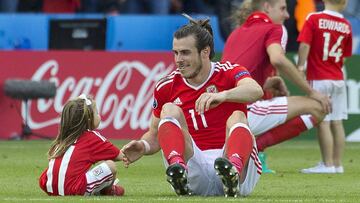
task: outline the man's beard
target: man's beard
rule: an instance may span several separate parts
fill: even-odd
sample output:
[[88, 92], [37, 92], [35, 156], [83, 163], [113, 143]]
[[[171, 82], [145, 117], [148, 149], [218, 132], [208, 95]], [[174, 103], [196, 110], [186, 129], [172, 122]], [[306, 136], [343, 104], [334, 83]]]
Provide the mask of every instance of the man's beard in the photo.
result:
[[202, 68], [202, 64], [201, 66], [202, 63], [201, 63], [197, 65], [195, 70], [189, 75], [187, 76], [182, 76], [186, 79], [192, 79], [196, 77], [198, 75]]

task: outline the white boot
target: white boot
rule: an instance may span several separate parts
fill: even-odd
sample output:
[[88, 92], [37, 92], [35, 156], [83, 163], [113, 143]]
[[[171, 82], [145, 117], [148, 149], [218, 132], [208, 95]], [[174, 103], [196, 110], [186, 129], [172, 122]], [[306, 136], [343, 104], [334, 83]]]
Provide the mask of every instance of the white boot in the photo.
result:
[[344, 169], [343, 166], [337, 166], [339, 167], [335, 167], [336, 174], [337, 173], [344, 173]]
[[[319, 162], [315, 167], [304, 169], [301, 170], [301, 173], [309, 174], [318, 173], [328, 173], [333, 174], [331, 173], [336, 173], [335, 166], [324, 166], [326, 165], [322, 162]], [[340, 168], [339, 171], [341, 170]]]

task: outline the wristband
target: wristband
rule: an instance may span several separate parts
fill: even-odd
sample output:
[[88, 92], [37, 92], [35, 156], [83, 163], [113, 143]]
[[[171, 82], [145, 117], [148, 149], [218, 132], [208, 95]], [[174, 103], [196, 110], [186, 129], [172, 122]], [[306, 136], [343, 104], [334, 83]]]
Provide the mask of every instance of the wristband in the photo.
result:
[[142, 142], [144, 145], [145, 151], [144, 149], [145, 153], [148, 153], [150, 151], [150, 147], [149, 143], [145, 140], [144, 141], [143, 139], [139, 141]]

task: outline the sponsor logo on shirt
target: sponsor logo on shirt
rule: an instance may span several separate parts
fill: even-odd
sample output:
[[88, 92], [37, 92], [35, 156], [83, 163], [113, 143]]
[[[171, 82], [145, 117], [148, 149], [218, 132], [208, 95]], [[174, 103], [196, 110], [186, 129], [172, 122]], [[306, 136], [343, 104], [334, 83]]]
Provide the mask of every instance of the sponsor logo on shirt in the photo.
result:
[[207, 87], [206, 90], [207, 93], [217, 93], [218, 91], [215, 85], [211, 85]]

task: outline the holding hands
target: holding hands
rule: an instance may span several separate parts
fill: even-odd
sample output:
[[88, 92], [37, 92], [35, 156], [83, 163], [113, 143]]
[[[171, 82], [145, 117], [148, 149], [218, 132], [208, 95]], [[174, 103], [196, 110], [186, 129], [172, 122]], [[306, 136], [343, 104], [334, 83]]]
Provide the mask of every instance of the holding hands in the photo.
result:
[[140, 140], [132, 140], [121, 149], [121, 150], [123, 154], [123, 161], [126, 168], [132, 163], [139, 159], [144, 155], [145, 151], [145, 147], [144, 143]]

